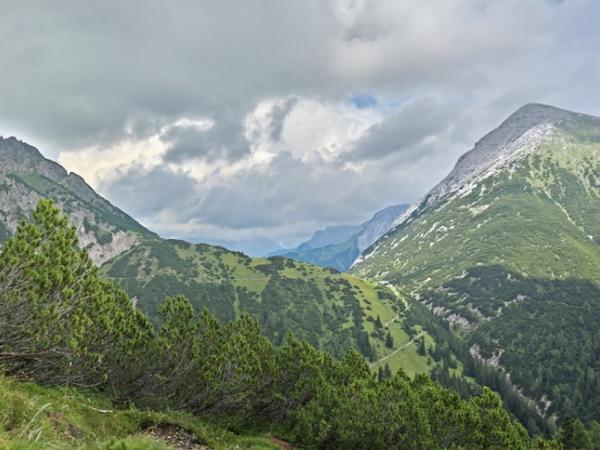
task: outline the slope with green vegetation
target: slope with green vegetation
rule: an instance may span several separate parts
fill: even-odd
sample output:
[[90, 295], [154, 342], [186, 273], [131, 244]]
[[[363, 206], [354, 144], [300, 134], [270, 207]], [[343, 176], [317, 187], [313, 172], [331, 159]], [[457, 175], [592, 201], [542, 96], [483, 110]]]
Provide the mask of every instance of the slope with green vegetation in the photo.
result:
[[520, 110], [461, 159], [451, 175], [420, 202], [409, 217], [366, 252], [354, 267], [353, 274], [404, 286], [435, 314], [444, 318], [474, 356], [505, 371], [524, 395], [536, 401], [539, 413], [548, 418], [579, 417], [588, 422], [600, 418], [600, 336], [597, 325], [600, 315], [600, 119], [540, 105], [528, 105]]
[[[390, 354], [409, 339], [403, 328], [403, 304], [390, 289], [336, 271], [281, 257], [253, 258], [218, 247], [175, 240], [147, 239], [102, 266], [102, 272], [120, 284], [136, 300], [136, 305], [158, 325], [159, 307], [165, 296], [186, 295], [197, 312], [206, 307], [222, 321], [233, 320], [245, 312], [251, 314], [261, 322], [264, 334], [276, 344], [282, 343], [288, 331], [335, 356], [341, 356], [352, 347], [358, 347], [363, 354], [374, 362]], [[415, 353], [412, 347], [397, 353], [390, 360], [394, 370], [401, 366], [411, 374], [429, 371], [425, 358]], [[393, 342], [390, 346], [388, 333]]]
[[176, 436], [191, 449], [206, 449], [223, 450], [235, 448], [270, 449], [279, 449], [267, 435], [246, 435], [233, 433], [210, 421], [200, 419], [188, 413], [169, 410], [155, 411], [132, 407], [118, 407], [104, 394], [65, 387], [46, 387], [30, 382], [23, 382], [0, 375], [0, 448], [13, 450], [80, 449], [117, 450], [172, 450], [172, 435]]
[[[466, 401], [421, 375], [411, 380], [402, 372], [378, 380], [358, 352], [349, 350], [340, 361], [289, 334], [281, 346], [276, 347], [261, 335], [260, 324], [247, 315], [223, 325], [206, 310], [197, 315], [188, 301], [181, 296], [167, 298], [159, 309], [161, 326], [156, 330], [143, 313], [133, 308], [125, 292], [102, 278], [85, 251], [79, 250], [75, 231], [49, 201], [42, 201], [32, 215], [34, 223], [22, 223], [0, 253], [0, 369], [7, 375], [51, 386], [70, 386], [60, 390], [41, 389], [33, 384], [15, 386], [0, 378], [0, 438], [13, 445], [68, 448], [70, 436], [79, 434], [82, 443], [103, 446], [103, 440], [111, 438], [122, 440], [107, 448], [162, 448], [155, 430], [142, 437], [135, 433], [151, 424], [171, 423], [190, 437], [208, 440], [218, 432], [201, 424], [217, 422], [231, 430], [255, 429], [254, 435], [276, 429], [277, 435], [293, 443], [310, 448], [432, 449], [445, 448], [496, 449], [562, 448], [557, 442], [532, 441], [524, 429], [502, 408], [499, 397], [487, 389]], [[175, 410], [179, 413], [152, 413], [147, 411]]]

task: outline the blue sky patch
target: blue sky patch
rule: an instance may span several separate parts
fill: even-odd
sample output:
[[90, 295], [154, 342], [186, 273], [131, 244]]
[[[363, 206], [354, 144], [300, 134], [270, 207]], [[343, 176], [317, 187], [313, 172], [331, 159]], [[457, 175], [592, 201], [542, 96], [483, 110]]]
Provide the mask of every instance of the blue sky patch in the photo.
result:
[[378, 104], [376, 98], [368, 94], [353, 94], [350, 99], [355, 106], [360, 109], [365, 109], [374, 107]]

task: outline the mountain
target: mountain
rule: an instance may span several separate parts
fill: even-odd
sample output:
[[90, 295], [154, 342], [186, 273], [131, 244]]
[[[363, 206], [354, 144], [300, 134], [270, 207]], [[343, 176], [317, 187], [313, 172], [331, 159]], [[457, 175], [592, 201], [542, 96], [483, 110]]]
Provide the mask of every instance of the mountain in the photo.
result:
[[407, 211], [399, 224], [359, 256], [352, 270], [353, 274], [404, 288], [433, 313], [443, 319], [475, 358], [499, 369], [522, 396], [534, 400], [540, 414], [548, 418], [576, 416], [587, 421], [600, 418], [600, 209], [600, 119], [539, 104], [528, 104], [519, 109], [460, 158], [450, 174]]
[[280, 342], [288, 331], [338, 356], [354, 345], [365, 354], [374, 361], [395, 353], [384, 361], [395, 371], [402, 365], [410, 374], [429, 371], [425, 357], [417, 354], [414, 345], [400, 353], [386, 345], [388, 333], [396, 347], [408, 343], [412, 337], [405, 330], [396, 294], [381, 285], [364, 281], [349, 275], [280, 257], [254, 258], [216, 246], [160, 238], [97, 194], [78, 175], [68, 172], [58, 164], [43, 157], [37, 149], [14, 138], [0, 139], [0, 244], [13, 234], [19, 222], [28, 218], [40, 198], [51, 198], [59, 205], [76, 229], [79, 240], [102, 271], [126, 289], [139, 309], [147, 313], [156, 324], [158, 306], [165, 296], [185, 294], [196, 310], [206, 307], [221, 320], [231, 320], [243, 312], [250, 312], [261, 321], [265, 334], [275, 342]]
[[37, 149], [12, 137], [5, 139], [0, 136], [0, 243], [13, 233], [21, 220], [27, 217], [40, 199], [46, 197], [51, 197], [59, 204], [77, 230], [78, 238], [96, 264], [100, 265], [120, 253], [131, 248], [144, 237], [155, 235], [93, 191], [81, 177], [73, 173], [69, 173], [60, 165], [43, 157]]
[[394, 205], [386, 208], [378, 212], [369, 220], [359, 225], [347, 225], [327, 227], [314, 233], [311, 239], [301, 244], [295, 249], [278, 251], [276, 254], [325, 267], [332, 267], [341, 271], [346, 271], [360, 254], [364, 250], [390, 229], [392, 225], [407, 209], [408, 205]]
[[[466, 400], [422, 376], [412, 381], [402, 374], [392, 378], [389, 371], [380, 370], [376, 378], [363, 358], [353, 349], [338, 360], [289, 334], [282, 346], [273, 346], [262, 334], [258, 321], [245, 316], [223, 325], [207, 311], [195, 316], [188, 300], [181, 296], [166, 298], [161, 306], [162, 323], [155, 331], [145, 315], [133, 309], [129, 296], [99, 275], [85, 252], [76, 247], [75, 233], [51, 201], [43, 200], [37, 206], [31, 221], [21, 228], [0, 255], [0, 425], [0, 447], [6, 449], [207, 449], [258, 448], [336, 448], [384, 450], [406, 448], [479, 448], [557, 449], [563, 446], [531, 439], [523, 427], [503, 409], [499, 397], [488, 390]], [[573, 422], [579, 440], [593, 437], [594, 423], [588, 433], [580, 422]], [[237, 434], [224, 433], [222, 426]], [[273, 437], [283, 436], [289, 443]]]
[[309, 240], [299, 245], [295, 251], [304, 252], [332, 245], [340, 244], [353, 238], [361, 229], [361, 225], [341, 225], [339, 226], [333, 226], [325, 228], [326, 229], [316, 231]]

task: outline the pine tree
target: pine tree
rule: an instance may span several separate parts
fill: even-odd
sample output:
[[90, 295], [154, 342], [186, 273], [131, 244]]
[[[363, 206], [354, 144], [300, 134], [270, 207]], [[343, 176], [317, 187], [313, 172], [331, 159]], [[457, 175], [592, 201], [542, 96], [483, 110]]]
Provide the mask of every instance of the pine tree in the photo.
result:
[[147, 345], [152, 339], [153, 331], [145, 316], [135, 310], [124, 291], [99, 277], [98, 271], [85, 251], [79, 248], [75, 231], [51, 200], [41, 200], [32, 214], [32, 223], [23, 222], [18, 227], [14, 236], [7, 241], [0, 256], [0, 361], [7, 370], [50, 384], [109, 385], [118, 390], [132, 390], [131, 384], [141, 377], [139, 371], [144, 369], [131, 357], [136, 351], [152, 353]]
[[575, 419], [572, 423], [572, 433], [570, 437], [567, 441], [563, 441], [564, 445], [567, 450], [593, 450], [592, 442], [588, 433], [583, 424], [579, 419]]
[[572, 444], [574, 433], [574, 420], [570, 417], [566, 417], [563, 422], [561, 426], [561, 440], [566, 450], [572, 448]]
[[392, 348], [394, 347], [394, 343], [393, 338], [390, 332], [388, 331], [386, 335], [385, 342], [385, 344], [387, 348]]
[[387, 362], [385, 365], [385, 367], [383, 373], [383, 375], [385, 379], [389, 379], [392, 378], [392, 373], [390, 368]]
[[424, 356], [427, 354], [424, 337], [422, 335], [418, 340], [417, 351], [419, 355]]
[[590, 426], [589, 433], [590, 438], [593, 444], [593, 450], [600, 450], [600, 423], [596, 421], [593, 421]]

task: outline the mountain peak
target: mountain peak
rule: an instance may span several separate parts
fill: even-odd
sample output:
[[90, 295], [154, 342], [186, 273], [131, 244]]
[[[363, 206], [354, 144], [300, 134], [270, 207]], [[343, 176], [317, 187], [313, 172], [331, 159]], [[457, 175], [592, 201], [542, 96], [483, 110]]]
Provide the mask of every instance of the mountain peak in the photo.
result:
[[544, 113], [561, 112], [565, 112], [571, 114], [575, 114], [571, 112], [551, 105], [534, 102], [530, 102], [532, 103], [527, 103], [522, 106], [516, 110], [514, 114], [529, 114]]
[[93, 261], [99, 265], [136, 244], [140, 236], [155, 236], [141, 225], [100, 196], [77, 174], [69, 173], [59, 164], [44, 157], [38, 149], [14, 137], [0, 138], [0, 244], [15, 231], [20, 221], [30, 215], [31, 211], [41, 198], [52, 198], [69, 218], [72, 224], [76, 227], [80, 243], [87, 249]]
[[566, 126], [579, 119], [593, 119], [600, 120], [592, 116], [559, 108], [549, 105], [538, 103], [529, 103], [522, 106], [507, 118], [499, 128], [507, 125], [513, 122], [520, 122], [527, 126], [534, 126], [544, 123], [551, 124], [555, 126]]
[[14, 137], [4, 138], [0, 136], [0, 158], [2, 165], [0, 172], [9, 173], [11, 172], [22, 173], [33, 171], [37, 172], [44, 176], [59, 182], [68, 175], [67, 171], [56, 162], [46, 159], [37, 148], [22, 141]]
[[600, 119], [595, 117], [562, 109], [539, 103], [527, 103], [514, 112], [496, 128], [479, 140], [472, 149], [461, 156], [450, 174], [429, 192], [425, 198], [429, 205], [450, 193], [455, 191], [467, 182], [485, 171], [493, 165], [507, 159], [515, 152], [525, 145], [524, 139], [530, 145], [547, 135], [551, 128], [571, 129], [583, 121], [590, 122], [600, 125]]
[[0, 136], [0, 153], [4, 154], [8, 154], [17, 155], [19, 154], [31, 157], [38, 158], [42, 156], [40, 152], [34, 147], [20, 140], [13, 136], [7, 137]]

